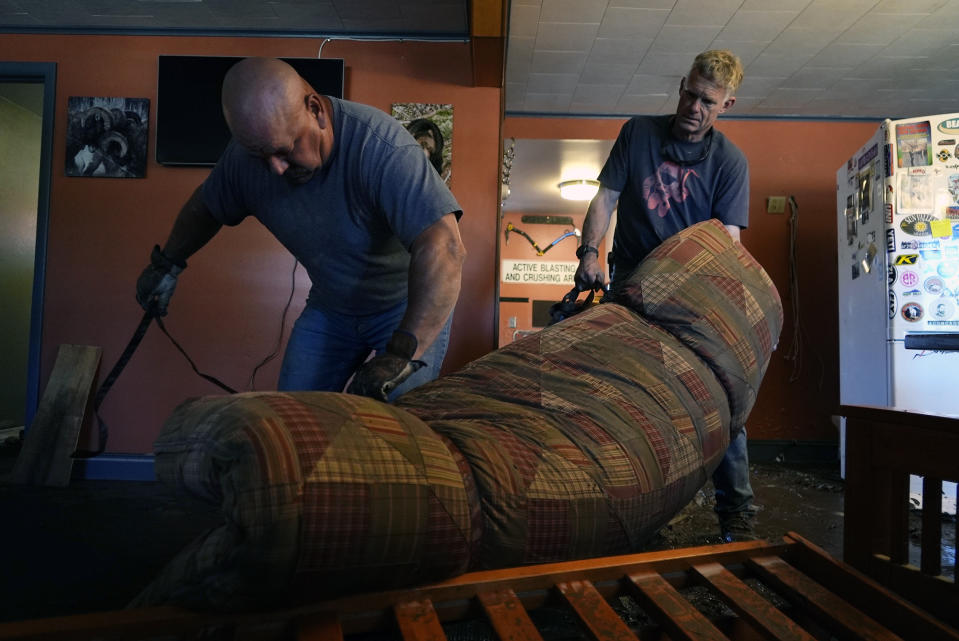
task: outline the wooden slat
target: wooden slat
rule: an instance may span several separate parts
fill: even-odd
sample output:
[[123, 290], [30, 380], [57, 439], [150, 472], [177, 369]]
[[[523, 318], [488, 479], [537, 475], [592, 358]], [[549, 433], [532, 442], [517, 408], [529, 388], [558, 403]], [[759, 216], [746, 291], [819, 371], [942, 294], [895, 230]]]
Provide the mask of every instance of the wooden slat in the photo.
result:
[[477, 597], [500, 641], [543, 641], [530, 617], [512, 589], [502, 589], [478, 592]]
[[399, 603], [394, 606], [394, 612], [402, 637], [406, 641], [446, 641], [446, 637], [432, 603], [427, 598], [416, 598]]
[[727, 637], [690, 603], [677, 592], [662, 576], [655, 572], [640, 572], [629, 574], [629, 579], [636, 588], [640, 604], [648, 613], [656, 618], [658, 623], [667, 631], [671, 639], [675, 641], [685, 640], [690, 641], [726, 641]]
[[32, 424], [26, 431], [22, 448], [14, 467], [12, 478], [13, 483], [63, 487], [68, 486], [73, 466], [73, 460], [71, 456], [76, 449], [77, 440], [89, 406], [102, 352], [100, 347], [76, 345], [61, 345], [52, 371]]
[[902, 639], [885, 628], [836, 594], [825, 588], [778, 557], [756, 557], [747, 562], [750, 566], [754, 567], [773, 588], [783, 591], [786, 596], [797, 600], [826, 626], [845, 638], [869, 641], [891, 641]]
[[636, 636], [619, 616], [615, 612], [591, 583], [587, 581], [572, 580], [557, 583], [556, 588], [573, 609], [579, 618], [597, 641], [636, 641]]
[[885, 485], [884, 493], [887, 498], [887, 516], [888, 520], [884, 526], [889, 535], [889, 548], [885, 551], [895, 563], [904, 564], [909, 562], [909, 513], [910, 509], [909, 492], [910, 479], [908, 473], [902, 472], [891, 472], [884, 477]]
[[296, 641], [343, 641], [343, 634], [342, 627], [337, 616], [332, 613], [324, 613], [320, 614], [301, 618], [296, 623]]
[[922, 573], [931, 576], [938, 576], [941, 572], [942, 514], [942, 480], [925, 476], [923, 480], [923, 497], [921, 527], [921, 551], [920, 568]]
[[823, 549], [795, 532], [789, 532], [786, 540], [793, 540], [800, 544], [789, 548], [790, 562], [806, 575], [819, 583], [827, 586], [855, 606], [900, 636], [920, 638], [924, 641], [959, 641], [959, 632], [950, 628], [915, 605], [905, 600], [857, 569], [833, 557]]
[[692, 569], [701, 577], [719, 594], [730, 608], [763, 634], [767, 639], [801, 641], [814, 641], [814, 637], [808, 633], [766, 599], [761, 596], [719, 563], [695, 564]]

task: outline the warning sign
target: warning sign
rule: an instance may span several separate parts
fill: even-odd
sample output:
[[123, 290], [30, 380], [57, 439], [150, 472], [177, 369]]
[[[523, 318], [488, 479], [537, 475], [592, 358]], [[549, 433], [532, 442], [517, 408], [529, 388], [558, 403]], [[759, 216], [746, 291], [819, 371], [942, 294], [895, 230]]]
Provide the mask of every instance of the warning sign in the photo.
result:
[[575, 261], [533, 261], [503, 260], [501, 272], [503, 283], [532, 284], [551, 284], [571, 286], [574, 284], [574, 276], [579, 263]]

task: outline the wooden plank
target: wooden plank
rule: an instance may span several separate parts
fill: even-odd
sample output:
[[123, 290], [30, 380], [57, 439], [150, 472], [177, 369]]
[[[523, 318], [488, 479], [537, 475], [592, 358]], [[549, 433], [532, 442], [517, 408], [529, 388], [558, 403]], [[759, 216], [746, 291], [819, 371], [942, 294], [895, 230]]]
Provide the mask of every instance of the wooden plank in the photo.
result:
[[296, 641], [343, 641], [343, 631], [338, 617], [332, 613], [323, 613], [311, 616], [303, 617], [296, 621]]
[[63, 487], [68, 486], [73, 466], [72, 454], [76, 449], [78, 436], [89, 411], [93, 388], [103, 350], [99, 347], [72, 345], [61, 345], [52, 371], [32, 424], [25, 434], [23, 445], [14, 467], [12, 478], [13, 483]]
[[695, 564], [692, 569], [714, 590], [722, 597], [724, 602], [740, 617], [748, 622], [768, 639], [799, 641], [814, 641], [814, 637], [804, 630], [769, 601], [761, 596], [719, 563]]
[[921, 553], [920, 566], [922, 573], [931, 576], [937, 576], [941, 573], [942, 513], [942, 480], [923, 476], [923, 499], [921, 525]]
[[673, 641], [726, 641], [727, 637], [660, 575], [655, 572], [639, 572], [629, 574], [629, 579], [636, 590], [640, 604], [667, 632]]
[[402, 638], [406, 641], [446, 641], [446, 637], [431, 601], [426, 598], [415, 598], [398, 603], [394, 607], [394, 612]]
[[502, 641], [543, 641], [523, 605], [512, 589], [498, 589], [478, 592], [477, 597], [498, 637]]
[[578, 617], [597, 641], [636, 641], [636, 636], [626, 624], [615, 612], [591, 583], [587, 581], [572, 580], [557, 583], [555, 587], [575, 612]]
[[823, 549], [795, 532], [789, 532], [786, 537], [799, 543], [789, 549], [789, 559], [799, 570], [819, 583], [825, 585], [884, 626], [904, 637], [912, 636], [928, 641], [959, 641], [959, 633], [873, 579], [862, 572], [833, 557]]
[[892, 641], [901, 639], [835, 593], [825, 588], [778, 557], [756, 557], [749, 560], [747, 564], [757, 570], [772, 587], [783, 592], [786, 597], [796, 600], [802, 607], [806, 609], [824, 625], [844, 638], [868, 641]]

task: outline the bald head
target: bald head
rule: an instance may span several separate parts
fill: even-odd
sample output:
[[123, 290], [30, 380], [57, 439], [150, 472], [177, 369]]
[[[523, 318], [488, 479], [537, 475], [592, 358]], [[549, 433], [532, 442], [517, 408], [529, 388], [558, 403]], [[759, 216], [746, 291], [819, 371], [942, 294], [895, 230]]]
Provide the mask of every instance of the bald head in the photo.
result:
[[231, 67], [224, 78], [222, 93], [222, 105], [225, 117], [233, 135], [242, 140], [258, 140], [269, 126], [286, 122], [304, 107], [304, 98], [313, 91], [306, 81], [289, 65], [281, 60], [266, 58], [245, 58]]

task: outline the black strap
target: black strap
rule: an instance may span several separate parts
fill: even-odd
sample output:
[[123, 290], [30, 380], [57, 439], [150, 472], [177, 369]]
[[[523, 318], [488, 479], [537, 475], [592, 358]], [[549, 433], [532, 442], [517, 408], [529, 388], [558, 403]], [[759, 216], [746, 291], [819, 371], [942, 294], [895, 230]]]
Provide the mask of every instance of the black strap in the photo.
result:
[[154, 319], [161, 330], [187, 360], [195, 373], [229, 393], [237, 392], [211, 375], [200, 372], [193, 361], [179, 344], [170, 334], [159, 316], [152, 309], [146, 311], [134, 333], [121, 355], [99, 388], [94, 398], [93, 409], [98, 421], [98, 446], [95, 451], [83, 450], [77, 450], [73, 453], [72, 458], [91, 458], [104, 452], [109, 435], [107, 426], [99, 412], [99, 408], [107, 394], [133, 355], [145, 335], [150, 324]]

